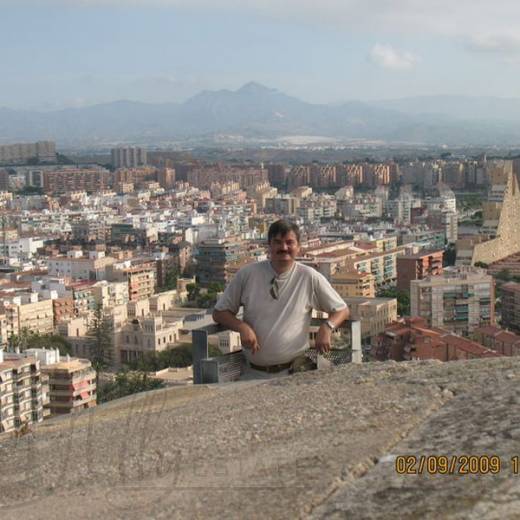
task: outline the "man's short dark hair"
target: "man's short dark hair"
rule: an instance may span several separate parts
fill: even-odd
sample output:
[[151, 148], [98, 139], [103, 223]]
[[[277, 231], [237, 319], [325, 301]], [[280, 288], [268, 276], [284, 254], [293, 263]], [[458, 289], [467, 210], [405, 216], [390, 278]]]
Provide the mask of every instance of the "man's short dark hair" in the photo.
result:
[[295, 235], [299, 244], [300, 242], [300, 231], [298, 226], [294, 223], [284, 220], [278, 220], [270, 225], [268, 232], [268, 243], [270, 243], [272, 239], [279, 235], [283, 237], [287, 235], [291, 230]]

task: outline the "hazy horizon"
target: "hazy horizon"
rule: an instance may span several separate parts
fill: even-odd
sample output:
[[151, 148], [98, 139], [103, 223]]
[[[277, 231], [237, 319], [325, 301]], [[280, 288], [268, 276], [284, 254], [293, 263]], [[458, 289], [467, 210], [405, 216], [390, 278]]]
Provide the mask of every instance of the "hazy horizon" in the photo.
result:
[[[196, 92], [191, 93], [182, 99], [171, 101], [144, 100], [128, 98], [117, 98], [100, 101], [96, 101], [79, 105], [50, 106], [32, 107], [21, 107], [2, 105], [0, 107], [13, 110], [24, 110], [45, 112], [75, 108], [86, 108], [99, 105], [117, 103], [121, 102], [151, 104], [181, 104], [198, 95], [204, 92], [237, 92], [247, 85], [252, 84], [257, 84], [261, 86], [281, 93], [307, 103], [313, 104], [313, 102], [303, 98], [281, 90], [272, 85], [264, 85], [256, 81], [252, 80], [239, 86], [235, 89], [229, 88], [204, 89]], [[368, 104], [410, 100], [416, 99], [441, 98], [454, 98], [452, 99], [464, 98], [476, 100], [479, 99], [495, 99], [505, 101], [520, 101], [520, 95], [516, 96], [492, 96], [464, 94], [437, 94], [433, 95], [425, 94], [423, 95], [415, 95], [390, 98], [364, 99], [346, 99], [327, 102], [314, 102], [314, 104], [323, 105], [340, 105], [344, 103], [355, 102], [363, 102]]]
[[6, 51], [0, 57], [0, 107], [46, 110], [85, 106], [121, 100], [155, 103], [181, 102], [203, 90], [236, 90], [251, 80], [310, 103], [331, 104], [354, 100], [373, 101], [430, 96], [470, 96], [518, 99], [520, 40], [513, 22], [520, 17], [520, 4], [509, 0], [494, 2], [461, 0], [455, 4], [447, 0], [418, 6], [406, 0], [384, 1], [324, 0], [318, 4], [309, 0], [286, 0], [282, 6], [272, 0], [253, 0], [244, 5], [236, 0], [130, 0], [1, 0], [0, 43]]

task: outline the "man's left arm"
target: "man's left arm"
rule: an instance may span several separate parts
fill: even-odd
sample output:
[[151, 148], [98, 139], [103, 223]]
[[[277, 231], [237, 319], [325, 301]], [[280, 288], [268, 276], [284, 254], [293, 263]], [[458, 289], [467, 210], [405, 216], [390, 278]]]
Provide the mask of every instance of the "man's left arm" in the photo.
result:
[[[321, 353], [330, 351], [331, 347], [332, 335], [333, 329], [325, 322], [320, 325], [315, 342], [315, 348]], [[344, 308], [330, 313], [327, 321], [336, 329], [346, 320], [349, 318], [350, 314], [348, 307], [344, 307]]]
[[327, 321], [321, 324], [318, 331], [315, 342], [315, 348], [320, 352], [329, 352], [331, 348], [332, 332], [340, 326], [351, 316], [347, 305], [341, 297], [324, 276], [318, 273], [315, 280], [314, 293], [315, 304], [314, 308], [328, 313], [329, 317]]

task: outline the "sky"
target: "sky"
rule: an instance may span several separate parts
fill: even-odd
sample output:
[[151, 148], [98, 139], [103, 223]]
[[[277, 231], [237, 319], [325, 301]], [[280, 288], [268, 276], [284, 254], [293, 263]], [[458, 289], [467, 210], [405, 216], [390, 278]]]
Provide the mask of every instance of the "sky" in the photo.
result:
[[232, 0], [0, 0], [0, 107], [46, 110], [89, 105], [123, 99], [150, 102], [181, 102], [202, 90], [236, 89], [252, 80], [306, 101], [317, 103], [336, 103], [352, 100], [376, 100], [431, 95], [458, 95], [520, 97], [520, 33], [516, 30], [520, 16], [520, 2], [514, 0]]

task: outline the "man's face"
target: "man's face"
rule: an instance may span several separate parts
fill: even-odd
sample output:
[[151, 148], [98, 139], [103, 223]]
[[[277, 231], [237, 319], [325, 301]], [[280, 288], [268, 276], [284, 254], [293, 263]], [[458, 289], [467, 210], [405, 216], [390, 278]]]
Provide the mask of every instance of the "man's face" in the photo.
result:
[[269, 244], [269, 249], [271, 260], [275, 262], [293, 262], [299, 253], [300, 247], [296, 235], [293, 231], [289, 231], [288, 233], [282, 236], [280, 234], [272, 238]]

